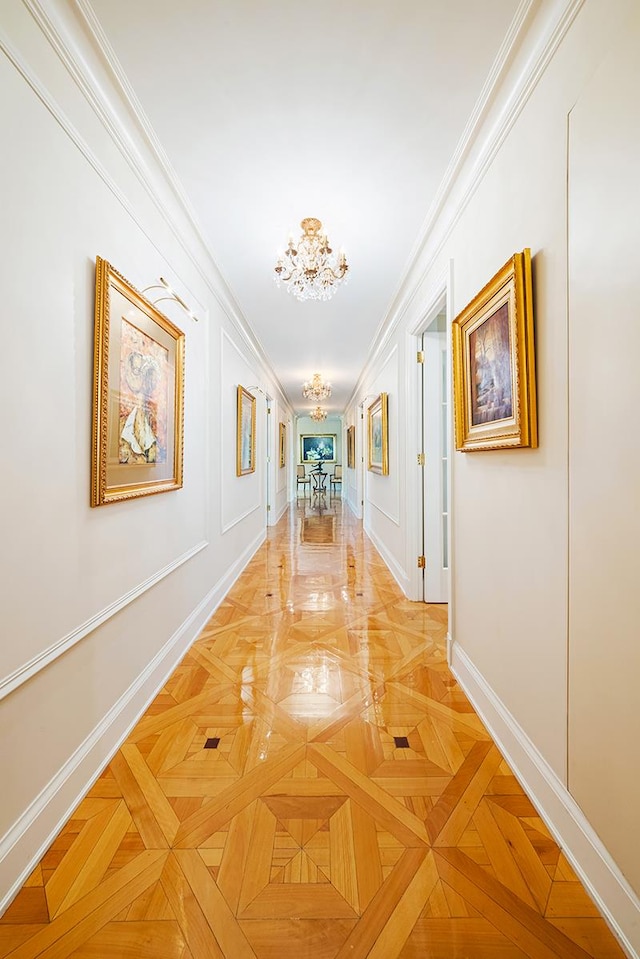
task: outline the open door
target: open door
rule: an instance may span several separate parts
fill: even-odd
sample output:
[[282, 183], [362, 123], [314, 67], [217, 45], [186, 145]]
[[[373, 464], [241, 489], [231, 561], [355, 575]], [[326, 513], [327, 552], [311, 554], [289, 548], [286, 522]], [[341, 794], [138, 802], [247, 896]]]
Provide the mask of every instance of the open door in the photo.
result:
[[424, 451], [424, 466], [422, 473], [423, 554], [426, 560], [423, 575], [423, 600], [430, 603], [447, 603], [449, 599], [449, 477], [450, 461], [449, 424], [450, 420], [449, 397], [449, 359], [446, 310], [444, 305], [427, 325], [422, 337], [422, 447]]

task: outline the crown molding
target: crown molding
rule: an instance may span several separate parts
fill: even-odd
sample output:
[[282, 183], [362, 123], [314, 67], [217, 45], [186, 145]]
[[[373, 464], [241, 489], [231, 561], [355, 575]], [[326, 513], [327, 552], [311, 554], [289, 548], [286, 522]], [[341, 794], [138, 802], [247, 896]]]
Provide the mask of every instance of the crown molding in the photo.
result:
[[[556, 0], [544, 23], [539, 24], [539, 34], [530, 53], [516, 78], [507, 90], [505, 84], [525, 36], [535, 25], [542, 0], [522, 0], [445, 174], [421, 229], [394, 297], [374, 336], [363, 370], [345, 408], [355, 401], [369, 373], [389, 340], [396, 331], [455, 226], [528, 101], [586, 0]], [[491, 125], [491, 111], [497, 111], [497, 116]]]
[[[270, 377], [286, 401], [286, 394], [270, 360], [246, 319], [218, 265], [190, 202], [91, 7], [87, 0], [72, 0], [64, 5], [57, 0], [22, 0], [24, 5], [111, 139], [132, 170], [213, 297], [252, 353], [269, 372]], [[157, 246], [123, 194], [68, 117], [20, 56], [0, 39], [0, 43], [20, 72], [152, 243]]]

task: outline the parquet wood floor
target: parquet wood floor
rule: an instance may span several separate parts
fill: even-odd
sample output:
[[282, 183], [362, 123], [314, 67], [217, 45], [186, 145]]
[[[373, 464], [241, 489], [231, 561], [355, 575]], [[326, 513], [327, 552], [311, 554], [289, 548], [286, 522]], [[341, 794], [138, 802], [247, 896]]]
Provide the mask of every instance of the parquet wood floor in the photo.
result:
[[335, 497], [321, 519], [300, 501], [274, 530], [159, 695], [42, 859], [0, 922], [0, 956], [15, 959], [109, 959], [425, 959], [619, 959], [624, 955], [446, 667], [445, 656], [446, 608], [408, 602], [349, 512]]

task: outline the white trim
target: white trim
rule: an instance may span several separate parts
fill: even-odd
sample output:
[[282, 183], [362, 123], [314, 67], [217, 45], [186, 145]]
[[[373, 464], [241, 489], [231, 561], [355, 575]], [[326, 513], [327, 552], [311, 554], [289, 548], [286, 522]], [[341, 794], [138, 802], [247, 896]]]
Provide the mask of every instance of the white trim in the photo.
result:
[[373, 531], [369, 527], [364, 527], [364, 531], [378, 552], [396, 581], [405, 596], [408, 596], [409, 581], [404, 571], [392, 555], [388, 551]]
[[445, 642], [446, 640], [446, 658], [448, 667], [452, 670], [453, 652], [453, 647], [454, 643], [452, 635], [449, 629], [446, 635]]
[[389, 513], [381, 507], [379, 506], [369, 497], [368, 500], [369, 505], [376, 510], [376, 511], [384, 516], [391, 522], [398, 527], [400, 527], [400, 519], [399, 515], [394, 516]]
[[405, 376], [406, 428], [405, 502], [406, 522], [406, 560], [410, 585], [408, 598], [414, 601], [424, 601], [424, 574], [413, 561], [422, 551], [422, 530], [420, 523], [424, 524], [424, 512], [420, 505], [422, 479], [417, 461], [417, 454], [424, 451], [420, 446], [421, 403], [420, 386], [420, 372], [416, 357], [418, 346], [418, 337], [424, 333], [429, 323], [451, 296], [450, 285], [451, 275], [450, 266], [448, 262], [434, 278], [425, 296], [425, 306], [422, 310], [419, 318], [406, 335], [406, 372]]
[[[23, 0], [28, 11], [82, 95], [151, 199], [175, 238], [211, 294], [261, 365], [268, 370], [283, 400], [288, 404], [285, 390], [275, 374], [261, 345], [246, 321], [230, 287], [220, 270], [186, 195], [152, 127], [135, 96], [117, 59], [89, 5], [82, 0], [75, 0], [73, 7], [63, 9], [59, 3], [45, 3], [41, 0]], [[0, 32], [0, 46], [31, 88], [124, 208], [153, 247], [164, 256], [146, 227], [134, 212], [128, 200], [59, 105], [4, 35]], [[115, 98], [110, 98], [103, 82], [98, 81], [89, 64], [96, 54], [111, 83]], [[140, 138], [140, 147], [134, 142], [127, 131], [133, 127]], [[177, 221], [177, 214], [183, 215], [189, 237]], [[189, 299], [200, 303], [199, 298], [189, 289]], [[86, 44], [87, 33], [94, 43]], [[201, 304], [200, 313], [208, 312]], [[189, 287], [178, 277], [184, 288]]]
[[280, 520], [283, 516], [289, 507], [289, 501], [285, 500], [282, 505], [279, 511], [272, 521], [271, 525], [276, 525]]
[[347, 488], [350, 490], [355, 490], [355, 499], [347, 495], [346, 502], [350, 509], [353, 514], [357, 519], [362, 520], [362, 509], [358, 506], [357, 501], [357, 487], [352, 486]]
[[[502, 145], [524, 108], [582, 6], [586, 0], [556, 0], [555, 7], [541, 28], [541, 36], [521, 72], [510, 86], [508, 95], [494, 123], [482, 143], [476, 144], [490, 109], [496, 105], [501, 86], [536, 5], [528, 0], [522, 0], [506, 38], [459, 143], [418, 236], [402, 279], [383, 319], [375, 332], [369, 353], [346, 406], [355, 401], [378, 357], [399, 325], [452, 231]], [[471, 149], [476, 146], [477, 153], [462, 181], [465, 164], [470, 158]], [[461, 195], [454, 197], [455, 187], [460, 187]]]
[[458, 643], [453, 643], [451, 670], [471, 702], [517, 778], [530, 798], [587, 890], [631, 959], [640, 959], [640, 900], [625, 878], [571, 794]]
[[255, 505], [250, 507], [243, 513], [232, 520], [226, 525], [221, 528], [221, 534], [225, 534], [230, 530], [241, 522], [255, 511], [262, 508], [262, 503], [259, 502]]
[[104, 623], [199, 553], [209, 545], [208, 540], [203, 540], [176, 559], [85, 621], [69, 633], [0, 680], [0, 701], [20, 686], [54, 661]]
[[169, 677], [248, 563], [265, 540], [262, 532], [203, 599], [118, 700], [0, 840], [0, 889], [7, 876], [11, 884], [5, 892], [0, 892], [0, 916], [8, 906], [48, 847]]

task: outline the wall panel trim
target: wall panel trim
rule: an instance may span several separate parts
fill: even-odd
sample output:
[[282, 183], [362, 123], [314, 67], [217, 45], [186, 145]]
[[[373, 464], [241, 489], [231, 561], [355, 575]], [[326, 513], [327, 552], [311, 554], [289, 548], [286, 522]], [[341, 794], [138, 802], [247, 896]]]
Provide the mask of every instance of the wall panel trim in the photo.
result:
[[52, 663], [92, 632], [194, 557], [209, 545], [208, 540], [203, 540], [145, 580], [124, 594], [24, 664], [0, 680], [0, 701], [14, 691], [25, 682]]
[[148, 664], [0, 840], [0, 915], [4, 912], [55, 837], [163, 686], [264, 540], [264, 532], [261, 532], [226, 573], [205, 596]]
[[[504, 103], [498, 104], [500, 87], [506, 77], [523, 30], [527, 28], [531, 15], [535, 15], [535, 2], [524, 0], [517, 11], [510, 31], [490, 74], [490, 88], [484, 88], [442, 181], [408, 260], [408, 264], [389, 309], [374, 335], [369, 353], [347, 406], [358, 396], [379, 355], [384, 349], [416, 297], [448, 238], [477, 189], [498, 152], [525, 107], [586, 0], [556, 0], [534, 50], [514, 82]], [[488, 129], [483, 140], [479, 142], [484, 125], [491, 122], [490, 111], [495, 105], [498, 112], [497, 118]]]

